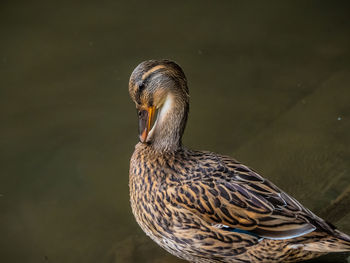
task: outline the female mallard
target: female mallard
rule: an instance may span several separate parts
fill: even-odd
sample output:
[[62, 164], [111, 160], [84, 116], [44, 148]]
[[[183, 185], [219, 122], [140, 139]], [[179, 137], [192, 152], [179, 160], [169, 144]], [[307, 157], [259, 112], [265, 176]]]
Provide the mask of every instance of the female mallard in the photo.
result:
[[[248, 167], [229, 157], [210, 152], [189, 150], [182, 145], [181, 140], [186, 124], [189, 108], [189, 94], [186, 79], [182, 70], [176, 63], [166, 60], [151, 60], [140, 63], [132, 73], [129, 84], [129, 93], [138, 110], [140, 142], [136, 146], [130, 164], [130, 194], [132, 211], [138, 223], [146, 234], [167, 251], [183, 259], [193, 262], [294, 262], [313, 258], [331, 252], [350, 251], [350, 237], [339, 231], [333, 226], [317, 216], [283, 191]], [[158, 111], [157, 118], [153, 124], [156, 109]]]

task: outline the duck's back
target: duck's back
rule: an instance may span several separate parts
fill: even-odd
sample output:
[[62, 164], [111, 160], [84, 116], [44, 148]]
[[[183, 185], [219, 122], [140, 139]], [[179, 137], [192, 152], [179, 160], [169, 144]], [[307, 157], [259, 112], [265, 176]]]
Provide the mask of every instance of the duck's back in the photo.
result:
[[160, 154], [153, 151], [151, 147], [144, 144], [138, 144], [131, 160], [130, 171], [130, 185], [131, 205], [137, 221], [145, 232], [160, 245], [172, 253], [182, 258], [195, 262], [293, 262], [312, 258], [333, 251], [350, 251], [350, 238], [337, 230], [304, 207], [298, 202], [271, 183], [246, 166], [229, 157], [207, 152], [182, 149], [171, 154]]

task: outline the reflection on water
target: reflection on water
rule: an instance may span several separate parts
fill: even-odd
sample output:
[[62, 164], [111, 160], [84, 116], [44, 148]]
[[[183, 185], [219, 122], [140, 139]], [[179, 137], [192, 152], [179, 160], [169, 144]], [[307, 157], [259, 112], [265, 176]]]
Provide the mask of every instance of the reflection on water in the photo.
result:
[[[129, 207], [128, 188], [128, 161], [137, 140], [137, 122], [134, 108], [127, 94], [127, 82], [132, 69], [142, 60], [152, 58], [172, 58], [182, 65], [189, 80], [191, 99], [191, 112], [188, 127], [185, 133], [185, 143], [194, 148], [211, 150], [232, 155], [254, 168], [296, 197], [314, 211], [331, 220], [343, 231], [350, 233], [350, 161], [350, 43], [348, 7], [316, 2], [240, 2], [224, 1], [216, 5], [200, 2], [152, 2], [129, 1], [81, 2], [10, 1], [1, 5], [0, 82], [1, 154], [0, 201], [2, 214], [0, 218], [1, 232], [0, 255], [3, 262], [181, 262], [160, 249], [143, 234], [134, 221]], [[327, 256], [316, 262], [344, 262], [346, 254]]]

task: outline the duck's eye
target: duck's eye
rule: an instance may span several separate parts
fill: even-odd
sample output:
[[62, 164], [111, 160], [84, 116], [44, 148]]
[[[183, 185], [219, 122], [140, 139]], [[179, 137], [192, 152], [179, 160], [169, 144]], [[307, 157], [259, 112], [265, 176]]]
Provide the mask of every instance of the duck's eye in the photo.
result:
[[144, 83], [140, 83], [138, 86], [138, 88], [139, 92], [143, 91], [143, 90], [145, 87]]

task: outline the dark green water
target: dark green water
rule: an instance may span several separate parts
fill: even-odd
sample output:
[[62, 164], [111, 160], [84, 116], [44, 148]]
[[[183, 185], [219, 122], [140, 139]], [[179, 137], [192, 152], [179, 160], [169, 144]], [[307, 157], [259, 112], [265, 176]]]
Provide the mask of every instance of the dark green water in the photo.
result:
[[[350, 232], [350, 5], [340, 1], [219, 1], [210, 3], [205, 1], [108, 1], [4, 1], [0, 3], [0, 171], [0, 262], [136, 262], [154, 263], [181, 262], [160, 249], [143, 234], [134, 220], [129, 207], [128, 186], [128, 162], [137, 139], [137, 121], [134, 106], [128, 96], [127, 85], [130, 73], [139, 62], [152, 58], [170, 58], [182, 65], [188, 77], [191, 97], [191, 112], [184, 140], [186, 145], [193, 148], [210, 150], [234, 156], [270, 179], [315, 212], [330, 220], [346, 233]], [[347, 254], [327, 256], [315, 262], [345, 262]]]

